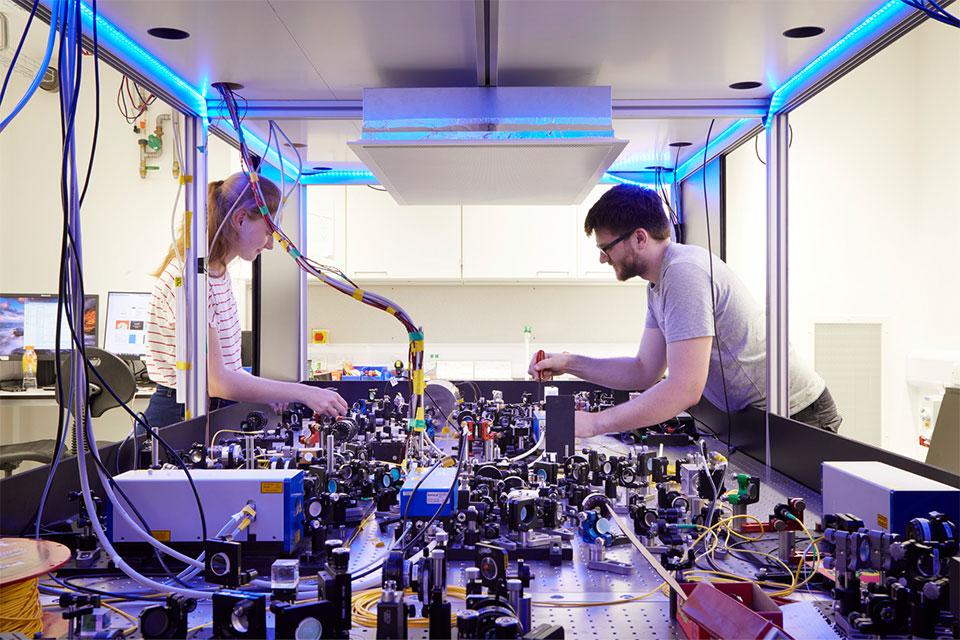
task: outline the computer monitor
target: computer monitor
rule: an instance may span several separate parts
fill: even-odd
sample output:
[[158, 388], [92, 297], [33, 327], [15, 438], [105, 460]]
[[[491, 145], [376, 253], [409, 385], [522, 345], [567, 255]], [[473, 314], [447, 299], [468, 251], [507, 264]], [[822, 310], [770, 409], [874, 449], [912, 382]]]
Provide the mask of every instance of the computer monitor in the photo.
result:
[[[32, 345], [40, 359], [53, 359], [55, 351], [58, 297], [54, 294], [15, 294], [0, 294], [0, 360], [18, 359], [22, 357], [24, 345]], [[99, 296], [87, 294], [84, 298], [83, 329], [84, 345], [94, 347], [98, 346], [98, 308]], [[64, 323], [61, 329], [60, 349], [67, 350], [71, 349], [71, 338], [68, 329]], [[63, 315], [65, 323], [66, 314], [64, 309]]]
[[145, 353], [146, 323], [151, 294], [139, 292], [108, 292], [105, 327], [104, 349], [116, 355], [139, 358]]

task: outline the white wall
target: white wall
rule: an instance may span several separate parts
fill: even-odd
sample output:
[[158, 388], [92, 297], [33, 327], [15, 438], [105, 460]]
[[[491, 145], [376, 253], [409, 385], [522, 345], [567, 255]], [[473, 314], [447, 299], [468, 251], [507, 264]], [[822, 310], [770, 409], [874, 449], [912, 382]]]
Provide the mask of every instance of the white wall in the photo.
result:
[[[960, 44], [955, 30], [928, 21], [791, 114], [794, 139], [789, 158], [790, 220], [790, 338], [800, 356], [813, 363], [815, 322], [882, 322], [880, 442], [884, 448], [915, 456], [925, 455], [917, 443], [917, 394], [906, 383], [908, 354], [921, 349], [940, 351], [960, 348], [960, 205]], [[764, 298], [764, 168], [756, 158], [751, 141], [728, 157], [728, 260], [760, 300]]]
[[[148, 163], [161, 167], [140, 179], [138, 138], [116, 108], [116, 92], [121, 75], [101, 63], [101, 103], [100, 126], [93, 172], [82, 212], [82, 239], [86, 293], [100, 295], [101, 340], [108, 291], [150, 291], [153, 283], [151, 272], [158, 266], [171, 241], [171, 217], [178, 183], [171, 173], [173, 151], [171, 126], [166, 122], [162, 157]], [[59, 105], [57, 94], [39, 91], [0, 137], [0, 237], [4, 238], [0, 259], [0, 292], [56, 293], [57, 289], [62, 218], [59, 187], [60, 147]], [[78, 168], [87, 166], [94, 119], [93, 66], [91, 57], [84, 57], [83, 85], [77, 119]], [[215, 177], [228, 171], [230, 148], [218, 140], [210, 141], [210, 175]], [[28, 80], [19, 74], [12, 74], [9, 95], [22, 95]], [[147, 112], [151, 132], [157, 115], [172, 111], [158, 100]], [[183, 199], [178, 207], [178, 220], [182, 219]]]
[[[86, 293], [100, 295], [99, 341], [102, 346], [108, 291], [151, 291], [153, 282], [151, 272], [158, 266], [171, 241], [170, 225], [177, 185], [170, 170], [173, 153], [171, 126], [165, 123], [164, 150], [159, 160], [149, 162], [160, 166], [159, 171], [149, 171], [146, 179], [140, 179], [138, 137], [117, 110], [116, 95], [121, 75], [101, 62], [101, 117], [94, 168], [82, 213], [82, 240]], [[0, 136], [0, 292], [53, 293], [57, 292], [62, 220], [59, 185], [60, 150], [59, 95], [40, 90]], [[56, 431], [57, 412], [53, 402], [4, 400], [0, 412], [4, 442], [49, 437]], [[92, 58], [85, 55], [80, 107], [77, 116], [78, 167], [85, 173], [94, 121], [94, 80]], [[209, 147], [210, 177], [217, 178], [230, 172], [234, 153], [226, 144], [212, 138]], [[98, 438], [115, 439], [125, 434], [128, 420], [116, 409], [97, 420]], [[1, 113], [5, 116], [24, 92], [29, 79], [14, 72]], [[0, 362], [0, 379], [20, 377], [20, 362]], [[171, 112], [169, 107], [158, 101], [148, 111], [150, 131], [158, 114]], [[46, 30], [31, 29], [32, 38]], [[136, 408], [142, 411], [145, 401], [137, 400]], [[242, 304], [242, 289], [236, 286], [238, 298]], [[178, 221], [185, 208], [180, 200]], [[10, 33], [20, 33], [12, 25]]]
[[[402, 305], [424, 329], [428, 361], [431, 354], [442, 360], [473, 361], [511, 361], [512, 377], [524, 377], [526, 370], [523, 331], [525, 324], [532, 328], [533, 349], [564, 350], [596, 356], [635, 355], [641, 337], [646, 311], [646, 288], [639, 284], [599, 285], [490, 286], [486, 285], [408, 285], [374, 286], [369, 288]], [[344, 359], [367, 365], [388, 364], [398, 358], [406, 362], [407, 336], [394, 317], [366, 306], [324, 285], [312, 284], [308, 292], [308, 330], [321, 328], [330, 330], [330, 345], [309, 347], [309, 357], [335, 367]]]

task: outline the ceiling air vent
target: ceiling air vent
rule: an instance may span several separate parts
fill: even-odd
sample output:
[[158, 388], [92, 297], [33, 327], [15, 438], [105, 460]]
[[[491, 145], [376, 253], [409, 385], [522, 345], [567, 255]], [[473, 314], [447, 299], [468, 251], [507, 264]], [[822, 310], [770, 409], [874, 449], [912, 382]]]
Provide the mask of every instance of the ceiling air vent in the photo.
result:
[[364, 89], [363, 102], [363, 130], [361, 139], [347, 143], [400, 205], [469, 204], [503, 205], [510, 204], [579, 204], [628, 143], [615, 138], [612, 126], [611, 91], [609, 87], [474, 87], [468, 88]]

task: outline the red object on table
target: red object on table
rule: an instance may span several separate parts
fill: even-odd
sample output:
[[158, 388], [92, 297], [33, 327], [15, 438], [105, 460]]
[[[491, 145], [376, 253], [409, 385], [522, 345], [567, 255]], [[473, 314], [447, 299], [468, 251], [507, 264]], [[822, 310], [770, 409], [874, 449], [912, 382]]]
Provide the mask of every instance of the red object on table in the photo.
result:
[[782, 630], [783, 616], [779, 607], [757, 585], [750, 583], [681, 583], [681, 588], [690, 595], [677, 612], [677, 622], [688, 639], [704, 640], [714, 638], [792, 638]]

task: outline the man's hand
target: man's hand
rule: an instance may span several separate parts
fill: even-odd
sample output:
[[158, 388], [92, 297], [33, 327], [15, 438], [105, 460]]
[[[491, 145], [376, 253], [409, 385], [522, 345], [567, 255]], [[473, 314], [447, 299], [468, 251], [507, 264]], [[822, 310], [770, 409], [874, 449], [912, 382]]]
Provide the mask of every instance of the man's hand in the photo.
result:
[[575, 436], [581, 438], [589, 438], [603, 433], [599, 427], [599, 413], [579, 412], [575, 412]]
[[534, 380], [541, 381], [549, 380], [556, 376], [567, 373], [570, 359], [570, 354], [566, 353], [546, 354], [545, 358], [537, 363], [536, 354], [533, 357], [528, 368], [528, 373], [532, 376]]

